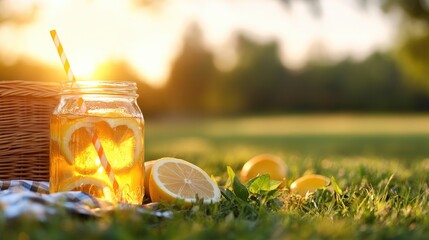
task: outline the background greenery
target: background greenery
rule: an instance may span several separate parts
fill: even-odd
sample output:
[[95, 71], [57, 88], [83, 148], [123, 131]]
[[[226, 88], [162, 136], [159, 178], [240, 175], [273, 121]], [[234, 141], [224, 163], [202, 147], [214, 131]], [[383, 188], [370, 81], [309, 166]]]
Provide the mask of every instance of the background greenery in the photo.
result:
[[[342, 190], [341, 194], [320, 190], [306, 198], [290, 195], [286, 189], [279, 198], [282, 204], [279, 208], [274, 209], [256, 204], [246, 205], [241, 201], [228, 201], [224, 199], [218, 204], [208, 206], [198, 205], [186, 210], [176, 206], [162, 206], [166, 210], [173, 210], [173, 219], [162, 219], [145, 215], [140, 215], [133, 211], [116, 211], [97, 218], [90, 218], [61, 212], [42, 223], [25, 216], [14, 220], [6, 220], [0, 215], [0, 239], [7, 239], [211, 239], [215, 238], [230, 239], [381, 239], [426, 239], [429, 235], [429, 174], [428, 146], [429, 140], [428, 129], [420, 128], [425, 134], [405, 134], [398, 131], [395, 124], [390, 124], [382, 134], [363, 134], [372, 128], [377, 119], [393, 118], [399, 124], [409, 125], [423, 119], [419, 116], [412, 117], [390, 116], [351, 116], [332, 125], [350, 124], [359, 125], [359, 129], [343, 130], [331, 126], [323, 133], [308, 134], [308, 125], [302, 123], [327, 120], [326, 116], [312, 115], [305, 117], [284, 116], [281, 120], [290, 124], [276, 127], [278, 131], [258, 131], [261, 125], [277, 125], [279, 117], [268, 117], [200, 120], [158, 121], [147, 121], [146, 148], [147, 160], [168, 156], [180, 157], [196, 164], [217, 177], [222, 186], [227, 179], [226, 166], [230, 166], [238, 173], [244, 162], [257, 154], [268, 152], [282, 157], [288, 166], [288, 184], [299, 177], [309, 173], [315, 173], [334, 177]], [[328, 119], [342, 119], [342, 116], [329, 116]], [[293, 134], [289, 132], [289, 126], [295, 126]]]

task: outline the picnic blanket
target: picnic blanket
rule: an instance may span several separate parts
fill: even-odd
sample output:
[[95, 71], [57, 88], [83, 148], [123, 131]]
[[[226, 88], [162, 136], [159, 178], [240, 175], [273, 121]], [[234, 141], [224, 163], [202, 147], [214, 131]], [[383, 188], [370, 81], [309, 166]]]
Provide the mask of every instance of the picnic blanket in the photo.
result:
[[0, 181], [0, 212], [5, 218], [10, 219], [25, 215], [33, 217], [40, 220], [44, 220], [50, 215], [56, 214], [61, 207], [73, 213], [95, 216], [99, 216], [101, 213], [111, 211], [115, 209], [132, 209], [141, 214], [148, 214], [160, 217], [168, 218], [172, 217], [172, 211], [160, 211], [156, 209], [156, 204], [136, 205], [121, 203], [116, 207], [111, 203], [94, 197], [84, 192], [77, 191], [73, 191], [49, 194], [49, 182], [42, 182], [23, 180], [13, 180], [9, 181]]

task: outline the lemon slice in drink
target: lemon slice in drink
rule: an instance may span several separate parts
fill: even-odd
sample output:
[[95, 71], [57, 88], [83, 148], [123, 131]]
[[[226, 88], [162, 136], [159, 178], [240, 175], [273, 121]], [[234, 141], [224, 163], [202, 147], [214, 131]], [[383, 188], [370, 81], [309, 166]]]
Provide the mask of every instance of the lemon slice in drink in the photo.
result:
[[142, 131], [139, 124], [135, 119], [125, 118], [93, 118], [89, 117], [80, 119], [70, 126], [64, 133], [62, 143], [62, 151], [69, 163], [74, 165], [78, 172], [84, 174], [93, 174], [101, 165], [97, 152], [92, 142], [94, 132], [96, 133], [106, 156], [115, 173], [128, 169], [138, 160], [142, 161], [143, 141]]
[[162, 158], [154, 163], [149, 180], [149, 189], [151, 200], [155, 202], [161, 201], [169, 203], [173, 203], [178, 199], [182, 199], [186, 205], [196, 201], [196, 197], [203, 199], [204, 203], [217, 202], [220, 200], [220, 190], [214, 181], [200, 168], [190, 163], [180, 159], [170, 158]]
[[61, 150], [65, 158], [68, 163], [74, 165], [77, 171], [83, 174], [91, 174], [95, 172], [100, 164], [98, 159], [97, 153], [94, 148], [91, 142], [92, 138], [88, 129], [92, 129], [93, 126], [90, 120], [92, 118], [88, 118], [79, 120], [70, 125], [70, 127], [66, 129], [63, 135], [62, 141], [60, 142], [61, 146]]
[[97, 133], [107, 158], [115, 173], [119, 173], [128, 169], [134, 165], [136, 161], [140, 161], [143, 165], [143, 137], [142, 130], [137, 120], [130, 118], [113, 118], [95, 123]]
[[80, 191], [85, 192], [97, 198], [101, 198], [111, 202], [116, 202], [115, 195], [111, 185], [102, 180], [93, 177], [89, 177], [73, 177], [65, 181], [59, 186], [58, 190], [59, 192], [70, 191]]

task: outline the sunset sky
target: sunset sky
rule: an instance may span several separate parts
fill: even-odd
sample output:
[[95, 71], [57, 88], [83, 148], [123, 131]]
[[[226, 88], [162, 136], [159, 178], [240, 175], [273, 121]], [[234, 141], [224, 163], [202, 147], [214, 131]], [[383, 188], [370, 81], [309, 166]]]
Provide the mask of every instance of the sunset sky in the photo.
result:
[[170, 67], [182, 46], [183, 35], [190, 23], [195, 22], [201, 26], [207, 46], [214, 51], [217, 64], [222, 70], [234, 65], [234, 33], [241, 31], [261, 42], [276, 40], [280, 43], [280, 55], [285, 65], [296, 68], [304, 64], [310, 51], [315, 49], [334, 60], [350, 55], [359, 59], [365, 57], [375, 49], [387, 49], [391, 46], [395, 33], [394, 21], [382, 13], [378, 7], [370, 5], [362, 9], [357, 0], [321, 0], [322, 15], [318, 17], [313, 14], [310, 7], [302, 1], [293, 1], [288, 7], [277, 0], [168, 0], [160, 1], [148, 6], [137, 6], [136, 1], [90, 0], [58, 1], [36, 0], [2, 0], [0, 4], [0, 9], [8, 16], [26, 16], [36, 6], [38, 10], [32, 21], [26, 24], [20, 24], [10, 21], [4, 21], [0, 26], [0, 60], [7, 64], [12, 64], [21, 56], [30, 57], [61, 68], [60, 62], [48, 31], [56, 28], [76, 76], [82, 79], [90, 78], [98, 65], [112, 58], [127, 61], [142, 78], [155, 85], [161, 85], [168, 76]]

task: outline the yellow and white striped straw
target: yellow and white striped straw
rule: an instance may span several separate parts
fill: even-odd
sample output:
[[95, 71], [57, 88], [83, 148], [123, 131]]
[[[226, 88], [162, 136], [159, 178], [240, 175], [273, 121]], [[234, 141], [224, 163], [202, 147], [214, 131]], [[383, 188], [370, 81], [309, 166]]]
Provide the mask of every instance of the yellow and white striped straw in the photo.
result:
[[[66, 56], [64, 49], [57, 33], [56, 30], [51, 30], [50, 33], [53, 41], [57, 50], [57, 52], [60, 58], [65, 71], [68, 77], [69, 81], [73, 82], [72, 83], [72, 88], [76, 87], [76, 79], [73, 73], [68, 59]], [[77, 102], [80, 112], [85, 113], [86, 113], [87, 109], [82, 98], [80, 97]]]
[[[91, 131], [91, 129], [87, 129], [87, 130], [91, 137], [93, 145], [95, 149], [100, 160], [101, 164], [105, 171], [111, 181], [114, 191], [118, 190], [119, 186], [114, 174], [113, 170], [106, 156], [98, 136], [95, 131]], [[76, 79], [70, 67], [70, 65], [58, 36], [56, 30], [51, 30], [50, 32], [51, 36], [61, 60], [65, 71], [69, 79], [72, 83], [72, 87], [76, 87], [75, 82], [76, 84]], [[87, 109], [86, 105], [82, 97], [77, 98], [77, 102], [80, 112], [86, 113]]]
[[60, 41], [57, 33], [56, 30], [51, 30], [50, 33], [53, 41], [55, 45], [59, 56], [61, 60], [65, 71], [68, 77], [69, 81], [76, 82], [76, 79], [70, 67], [70, 64], [67, 58], [62, 45]]

